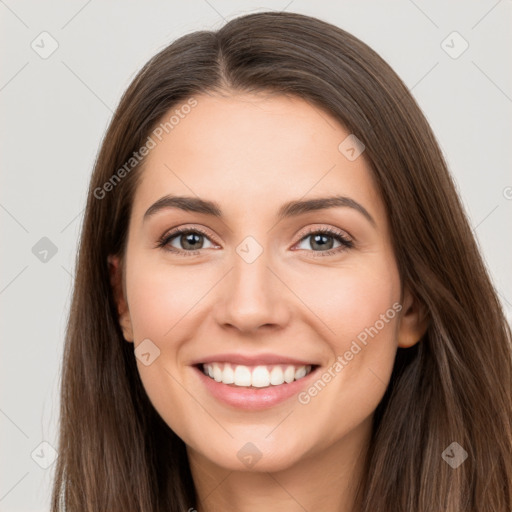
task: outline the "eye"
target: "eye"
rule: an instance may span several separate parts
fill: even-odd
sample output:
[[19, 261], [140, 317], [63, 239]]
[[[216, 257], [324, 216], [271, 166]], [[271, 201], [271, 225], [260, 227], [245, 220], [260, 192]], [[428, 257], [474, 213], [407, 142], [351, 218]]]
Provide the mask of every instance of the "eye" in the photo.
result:
[[[311, 249], [300, 247], [298, 249], [312, 250], [315, 257], [320, 256], [328, 256], [342, 252], [353, 247], [354, 245], [352, 241], [344, 232], [328, 228], [322, 229], [311, 229], [306, 236], [301, 239], [300, 243], [304, 243], [304, 240]], [[340, 244], [336, 247], [334, 247], [336, 241]], [[307, 239], [311, 239], [308, 244]]]
[[[169, 233], [165, 233], [157, 243], [157, 247], [159, 247], [169, 251], [184, 255], [197, 255], [200, 249], [205, 249], [204, 242], [207, 241], [211, 244], [209, 247], [216, 247], [216, 245], [212, 243], [206, 233], [198, 228], [188, 228], [177, 228]], [[177, 243], [179, 247], [175, 247]]]
[[[191, 256], [200, 254], [199, 250], [207, 248], [220, 247], [216, 244], [211, 242], [210, 237], [204, 231], [199, 228], [194, 228], [180, 227], [164, 234], [157, 243], [156, 247], [182, 255]], [[309, 229], [307, 234], [301, 238], [299, 245], [310, 239], [309, 244], [310, 248], [298, 247], [298, 249], [305, 250], [313, 253], [315, 257], [320, 256], [328, 256], [339, 253], [354, 246], [352, 240], [343, 232], [331, 228], [317, 229]], [[205, 241], [211, 245], [204, 246]], [[336, 242], [340, 245], [335, 246]]]

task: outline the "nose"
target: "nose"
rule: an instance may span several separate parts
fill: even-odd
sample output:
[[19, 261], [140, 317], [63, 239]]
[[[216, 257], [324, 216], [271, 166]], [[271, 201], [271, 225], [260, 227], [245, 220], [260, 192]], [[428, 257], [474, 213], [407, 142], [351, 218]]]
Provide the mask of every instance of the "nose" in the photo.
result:
[[224, 278], [216, 299], [215, 315], [217, 323], [224, 328], [232, 328], [247, 334], [257, 333], [264, 327], [268, 329], [279, 329], [284, 327], [289, 323], [291, 303], [286, 299], [291, 293], [275, 271], [270, 266], [265, 250], [256, 260], [250, 263], [235, 253], [231, 270]]

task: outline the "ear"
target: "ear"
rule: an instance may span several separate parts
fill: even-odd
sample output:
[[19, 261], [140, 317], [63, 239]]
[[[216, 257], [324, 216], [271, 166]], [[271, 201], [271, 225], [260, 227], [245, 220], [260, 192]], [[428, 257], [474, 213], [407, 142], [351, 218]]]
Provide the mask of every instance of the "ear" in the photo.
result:
[[406, 288], [404, 293], [402, 314], [400, 318], [400, 323], [398, 329], [398, 346], [402, 348], [408, 348], [416, 344], [426, 332], [429, 323], [427, 316], [425, 306]]
[[110, 277], [110, 281], [118, 313], [118, 320], [126, 341], [130, 342], [134, 341], [132, 325], [129, 310], [124, 291], [123, 280], [122, 262], [118, 256], [109, 255], [108, 258], [108, 262]]

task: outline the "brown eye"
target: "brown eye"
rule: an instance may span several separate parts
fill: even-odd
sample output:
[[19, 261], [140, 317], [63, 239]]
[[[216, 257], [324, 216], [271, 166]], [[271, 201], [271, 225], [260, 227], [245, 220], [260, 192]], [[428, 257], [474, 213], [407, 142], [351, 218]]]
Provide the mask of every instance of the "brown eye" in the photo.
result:
[[204, 235], [195, 232], [191, 232], [187, 234], [181, 234], [175, 237], [179, 242], [185, 250], [190, 250], [201, 249], [204, 241]]
[[[196, 255], [200, 249], [215, 247], [215, 244], [212, 243], [207, 235], [197, 228], [178, 228], [170, 232], [165, 234], [159, 242], [157, 246], [171, 252], [174, 252], [185, 255]], [[211, 244], [205, 246], [205, 242]]]
[[[327, 256], [338, 253], [353, 247], [353, 243], [344, 233], [328, 229], [313, 230], [301, 239], [300, 243], [303, 243], [309, 239], [306, 243], [310, 247], [299, 247], [299, 249], [309, 250], [316, 253], [319, 253], [318, 256]], [[340, 245], [335, 246], [336, 242]]]

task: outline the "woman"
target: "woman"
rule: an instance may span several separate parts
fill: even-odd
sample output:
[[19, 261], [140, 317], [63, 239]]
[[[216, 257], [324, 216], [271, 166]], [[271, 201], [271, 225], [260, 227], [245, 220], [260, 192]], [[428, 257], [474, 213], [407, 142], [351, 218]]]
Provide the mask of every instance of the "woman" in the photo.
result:
[[66, 342], [62, 384], [60, 452], [53, 495], [53, 511], [261, 510], [506, 512], [512, 509], [512, 373], [510, 332], [433, 133], [403, 82], [373, 50], [346, 32], [320, 20], [297, 14], [268, 12], [239, 17], [215, 32], [197, 32], [180, 38], [147, 62], [123, 96], [104, 140], [91, 181]]

